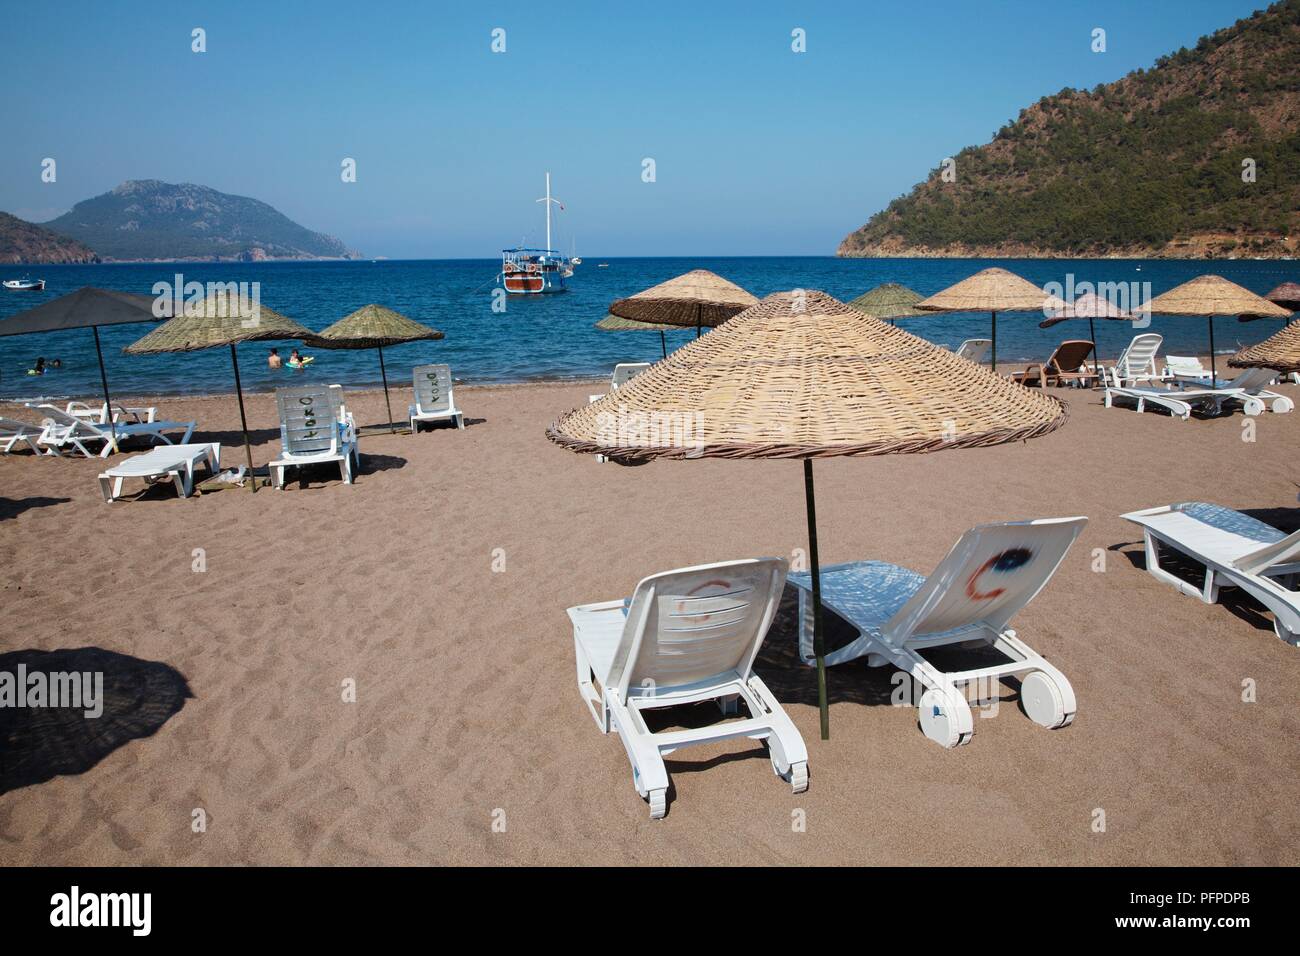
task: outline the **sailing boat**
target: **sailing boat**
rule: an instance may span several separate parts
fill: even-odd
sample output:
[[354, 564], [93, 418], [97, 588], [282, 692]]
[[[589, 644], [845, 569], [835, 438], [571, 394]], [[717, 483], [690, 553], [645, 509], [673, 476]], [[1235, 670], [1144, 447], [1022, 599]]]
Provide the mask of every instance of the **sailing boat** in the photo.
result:
[[563, 210], [563, 205], [551, 196], [550, 175], [548, 171], [545, 175], [546, 195], [536, 201], [546, 204], [546, 247], [541, 249], [522, 247], [503, 249], [501, 278], [508, 294], [541, 294], [567, 291], [566, 280], [573, 275], [574, 261], [551, 248], [552, 237], [551, 210], [552, 204]]

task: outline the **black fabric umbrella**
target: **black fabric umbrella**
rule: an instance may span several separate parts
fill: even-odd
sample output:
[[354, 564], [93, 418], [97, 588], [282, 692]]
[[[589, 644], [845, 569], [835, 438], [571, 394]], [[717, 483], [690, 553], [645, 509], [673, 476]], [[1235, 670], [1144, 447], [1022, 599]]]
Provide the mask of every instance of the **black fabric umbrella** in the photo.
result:
[[155, 300], [150, 296], [91, 287], [84, 287], [76, 291], [46, 302], [0, 321], [0, 336], [38, 333], [80, 328], [91, 328], [94, 336], [112, 446], [117, 449], [111, 401], [98, 328], [103, 326], [143, 322], [159, 322], [162, 317], [154, 314], [153, 307]]

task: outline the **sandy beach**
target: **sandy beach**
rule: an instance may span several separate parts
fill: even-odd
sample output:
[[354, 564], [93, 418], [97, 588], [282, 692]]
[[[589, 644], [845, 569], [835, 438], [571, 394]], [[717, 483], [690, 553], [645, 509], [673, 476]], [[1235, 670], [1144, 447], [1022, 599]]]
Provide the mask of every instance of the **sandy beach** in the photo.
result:
[[[814, 672], [798, 664], [792, 587], [757, 667], [809, 743], [811, 788], [795, 797], [752, 741], [693, 748], [673, 756], [668, 818], [651, 822], [617, 737], [598, 733], [576, 691], [568, 605], [626, 596], [645, 574], [693, 564], [806, 548], [800, 462], [698, 460], [627, 467], [573, 454], [546, 441], [545, 426], [594, 391], [588, 383], [555, 385], [457, 389], [468, 427], [409, 435], [366, 434], [354, 487], [324, 466], [282, 491], [231, 489], [180, 501], [168, 486], [106, 506], [95, 483], [103, 462], [10, 455], [0, 459], [0, 536], [6, 620], [0, 653], [93, 647], [166, 666], [189, 690], [152, 735], [124, 742], [83, 772], [0, 792], [0, 864], [1086, 864], [1299, 864], [1300, 652], [1274, 637], [1270, 616], [1244, 599], [1207, 607], [1144, 573], [1139, 529], [1118, 517], [1125, 510], [1205, 499], [1247, 511], [1289, 532], [1298, 526], [1300, 413], [1177, 422], [1162, 414], [1102, 408], [1099, 393], [1058, 389], [1071, 405], [1066, 426], [1032, 443], [935, 454], [817, 462], [822, 563], [879, 557], [928, 573], [967, 527], [985, 521], [1085, 514], [1092, 520], [1047, 588], [1012, 624], [1071, 679], [1080, 703], [1074, 726], [1050, 733], [1026, 719], [1009, 693], [996, 716], [978, 720], [971, 745], [946, 752], [919, 733], [914, 707], [890, 707], [890, 671], [855, 662], [830, 670], [832, 740], [819, 741]], [[223, 441], [227, 466], [242, 462], [234, 397], [157, 399], [161, 416], [200, 421], [197, 439]], [[280, 449], [273, 398], [263, 393], [247, 400], [259, 465]], [[382, 393], [348, 393], [359, 424], [384, 421]], [[402, 414], [410, 391], [395, 389], [392, 406]], [[1244, 681], [1257, 687], [1257, 701], [1242, 702]], [[807, 815], [804, 833], [791, 826], [794, 810]]]

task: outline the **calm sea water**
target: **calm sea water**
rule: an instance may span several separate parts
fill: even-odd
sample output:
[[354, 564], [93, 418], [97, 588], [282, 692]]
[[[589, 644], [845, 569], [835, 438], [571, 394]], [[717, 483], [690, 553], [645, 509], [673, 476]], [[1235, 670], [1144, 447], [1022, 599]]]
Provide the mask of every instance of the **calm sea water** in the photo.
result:
[[[456, 377], [469, 383], [510, 382], [606, 375], [615, 362], [659, 359], [661, 341], [655, 332], [604, 332], [593, 328], [611, 302], [694, 268], [708, 268], [758, 295], [795, 288], [820, 289], [847, 301], [882, 282], [894, 280], [929, 295], [987, 266], [1001, 265], [1036, 283], [1080, 281], [1147, 282], [1155, 295], [1204, 272], [1215, 272], [1261, 294], [1283, 281], [1300, 281], [1300, 263], [1252, 261], [1002, 260], [837, 259], [832, 257], [710, 258], [584, 259], [565, 294], [509, 298], [505, 313], [491, 311], [497, 260], [315, 262], [244, 264], [124, 264], [6, 268], [4, 279], [28, 273], [48, 280], [44, 293], [0, 292], [0, 319], [86, 285], [150, 294], [153, 284], [182, 272], [187, 282], [260, 282], [262, 303], [317, 331], [364, 304], [378, 302], [446, 332], [445, 340], [410, 344], [384, 350], [391, 381], [407, 381], [413, 364], [449, 362]], [[91, 331], [72, 331], [0, 338], [0, 397], [21, 399], [92, 396], [100, 389]], [[101, 329], [111, 389], [118, 394], [227, 392], [233, 389], [228, 350], [145, 357], [125, 356], [121, 349], [150, 330], [145, 324]], [[294, 343], [250, 343], [240, 347], [241, 371], [246, 389], [259, 390], [315, 379], [357, 386], [380, 382], [375, 351], [321, 351], [306, 372], [272, 371], [264, 363], [270, 345], [278, 345], [285, 356]], [[999, 365], [1044, 359], [1060, 339], [1087, 337], [1087, 322], [1068, 322], [1045, 331], [1038, 328], [1039, 315], [999, 316]], [[908, 330], [950, 347], [969, 337], [988, 337], [989, 316], [976, 314], [905, 320]], [[1208, 343], [1205, 320], [1156, 316], [1151, 324], [1174, 353], [1204, 352]], [[1231, 318], [1216, 320], [1216, 349], [1225, 353], [1273, 334], [1281, 325], [1268, 319], [1245, 324]], [[1102, 359], [1113, 358], [1135, 332], [1127, 322], [1097, 322]], [[37, 356], [62, 359], [63, 367], [39, 378], [25, 375]], [[694, 330], [668, 333], [669, 350], [692, 339]]]

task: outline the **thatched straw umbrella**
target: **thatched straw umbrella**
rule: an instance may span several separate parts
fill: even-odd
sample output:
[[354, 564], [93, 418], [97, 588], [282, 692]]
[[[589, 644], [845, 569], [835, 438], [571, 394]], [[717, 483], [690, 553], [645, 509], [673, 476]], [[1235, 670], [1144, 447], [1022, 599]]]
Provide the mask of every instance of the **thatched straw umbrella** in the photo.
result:
[[1229, 359], [1228, 365], [1235, 368], [1257, 367], [1273, 369], [1281, 373], [1293, 373], [1300, 372], [1300, 319], [1292, 322], [1274, 335], [1255, 345], [1240, 350]]
[[249, 482], [252, 492], [257, 491], [236, 350], [237, 343], [251, 341], [280, 340], [298, 340], [317, 347], [322, 344], [318, 336], [306, 328], [265, 306], [246, 309], [237, 297], [214, 293], [201, 302], [186, 306], [186, 314], [172, 318], [122, 351], [136, 355], [192, 351], [228, 346], [231, 356], [249, 472]]
[[1075, 298], [1073, 302], [1067, 303], [1063, 309], [1049, 309], [1049, 317], [1038, 324], [1045, 329], [1068, 320], [1088, 318], [1095, 370], [1099, 383], [1101, 382], [1101, 371], [1095, 331], [1095, 319], [1118, 320], [1130, 321], [1135, 318], [1133, 314], [1121, 309], [1108, 300], [1094, 292], [1090, 292]]
[[548, 428], [548, 438], [569, 450], [627, 460], [710, 457], [803, 459], [822, 736], [829, 736], [812, 459], [822, 457], [919, 453], [1024, 440], [1051, 432], [1065, 422], [1065, 407], [1057, 399], [1013, 384], [927, 341], [858, 312], [821, 291], [775, 293], [700, 339], [693, 341], [600, 400], [566, 414]]
[[392, 413], [383, 355], [383, 347], [416, 341], [441, 339], [445, 337], [441, 331], [422, 324], [381, 305], [369, 304], [353, 312], [321, 332], [319, 346], [328, 349], [377, 349], [391, 433], [396, 433]]
[[110, 447], [116, 450], [115, 422], [99, 333], [99, 326], [159, 321], [161, 317], [153, 312], [154, 299], [148, 296], [92, 287], [83, 287], [0, 321], [0, 336], [27, 334], [90, 327], [93, 333], [110, 433]]
[[892, 326], [897, 318], [922, 317], [932, 315], [932, 312], [916, 308], [916, 304], [924, 298], [920, 293], [898, 283], [885, 283], [875, 287], [862, 295], [846, 303], [851, 308], [871, 317], [888, 320]]
[[608, 309], [612, 315], [641, 322], [683, 327], [696, 327], [697, 339], [704, 327], [716, 327], [758, 301], [754, 296], [738, 286], [707, 270], [697, 269], [659, 284], [625, 299], [616, 300]]
[[1274, 303], [1285, 308], [1294, 313], [1300, 311], [1300, 283], [1288, 282], [1279, 285], [1265, 295], [1265, 298]]
[[643, 322], [623, 318], [610, 314], [595, 324], [595, 328], [605, 331], [659, 331], [661, 339], [661, 346], [663, 357], [667, 356], [665, 331], [678, 329], [678, 326]]
[[991, 362], [994, 372], [997, 367], [997, 316], [999, 312], [1042, 312], [1046, 314], [1066, 307], [1066, 303], [1026, 280], [1004, 269], [995, 267], [985, 269], [966, 279], [917, 303], [917, 308], [933, 312], [991, 312]]
[[1207, 320], [1212, 371], [1211, 378], [1217, 384], [1217, 371], [1214, 349], [1213, 317], [1247, 314], [1262, 317], [1287, 318], [1290, 314], [1285, 309], [1250, 291], [1217, 275], [1202, 275], [1154, 298], [1144, 308], [1148, 313], [1178, 316], [1203, 316]]

